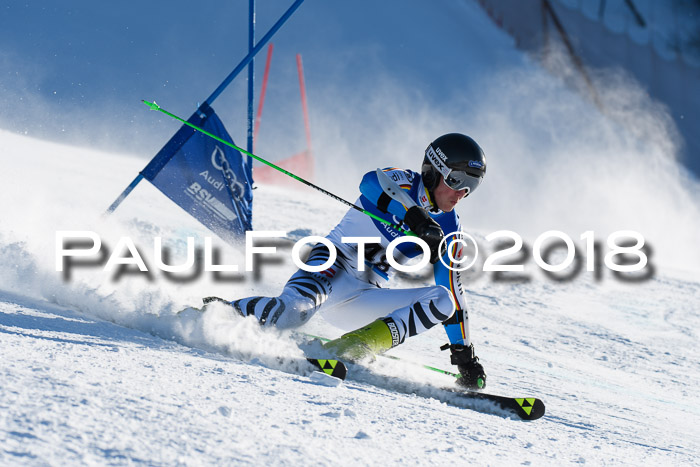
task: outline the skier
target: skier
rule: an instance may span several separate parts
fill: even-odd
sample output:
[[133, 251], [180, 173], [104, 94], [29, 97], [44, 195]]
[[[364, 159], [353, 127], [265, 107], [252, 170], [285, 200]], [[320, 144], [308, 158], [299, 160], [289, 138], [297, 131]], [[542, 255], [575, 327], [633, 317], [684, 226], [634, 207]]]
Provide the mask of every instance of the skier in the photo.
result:
[[[463, 134], [451, 133], [435, 139], [426, 149], [420, 173], [394, 168], [383, 169], [417, 204], [407, 207], [390, 196], [381, 188], [376, 171], [365, 174], [360, 185], [359, 207], [412, 232], [427, 243], [430, 249], [436, 285], [410, 289], [390, 289], [381, 287], [391, 270], [386, 258], [386, 248], [391, 241], [405, 234], [351, 208], [326, 238], [335, 245], [337, 257], [332, 266], [320, 272], [308, 272], [300, 269], [289, 279], [278, 297], [255, 296], [228, 302], [243, 316], [254, 315], [262, 325], [290, 328], [302, 325], [321, 309], [336, 313], [345, 311], [372, 322], [323, 345], [340, 358], [355, 361], [374, 356], [402, 343], [407, 338], [425, 331], [440, 323], [444, 325], [449, 341], [442, 349], [451, 349], [451, 364], [456, 365], [461, 376], [457, 380], [460, 385], [470, 388], [481, 388], [485, 385], [486, 375], [470, 340], [466, 299], [459, 273], [445, 266], [460, 261], [462, 253], [459, 242], [454, 243], [449, 255], [444, 248], [453, 238], [459, 238], [461, 227], [454, 209], [460, 200], [470, 195], [480, 184], [487, 168], [483, 151], [473, 139]], [[397, 262], [403, 264], [422, 253], [413, 241], [399, 244], [394, 253]], [[329, 249], [319, 242], [312, 249], [305, 263], [310, 266], [324, 264], [329, 258]], [[362, 245], [341, 242], [342, 237], [379, 237], [380, 243]], [[358, 262], [358, 251], [364, 250], [364, 272]]]

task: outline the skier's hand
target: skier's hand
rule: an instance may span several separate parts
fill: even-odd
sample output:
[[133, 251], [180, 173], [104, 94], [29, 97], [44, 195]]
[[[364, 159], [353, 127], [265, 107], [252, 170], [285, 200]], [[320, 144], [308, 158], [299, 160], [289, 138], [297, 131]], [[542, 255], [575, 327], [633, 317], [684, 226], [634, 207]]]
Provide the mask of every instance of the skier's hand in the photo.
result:
[[428, 244], [431, 254], [430, 263], [435, 264], [439, 258], [444, 253], [446, 241], [443, 245], [442, 251], [440, 248], [440, 244], [444, 236], [444, 233], [439, 224], [433, 219], [429, 215], [424, 209], [418, 206], [414, 206], [408, 209], [404, 218], [404, 222], [410, 229], [414, 233]]

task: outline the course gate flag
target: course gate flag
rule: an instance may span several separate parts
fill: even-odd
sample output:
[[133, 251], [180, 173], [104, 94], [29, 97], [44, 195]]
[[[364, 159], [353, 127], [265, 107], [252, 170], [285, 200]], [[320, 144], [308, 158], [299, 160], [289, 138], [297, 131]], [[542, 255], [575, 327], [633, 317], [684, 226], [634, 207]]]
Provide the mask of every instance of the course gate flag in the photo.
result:
[[[231, 239], [243, 235], [246, 230], [252, 230], [252, 181], [241, 153], [187, 126], [183, 125], [143, 170], [141, 174], [170, 199], [223, 239]], [[203, 104], [188, 121], [228, 142], [234, 143], [221, 121], [210, 106]]]

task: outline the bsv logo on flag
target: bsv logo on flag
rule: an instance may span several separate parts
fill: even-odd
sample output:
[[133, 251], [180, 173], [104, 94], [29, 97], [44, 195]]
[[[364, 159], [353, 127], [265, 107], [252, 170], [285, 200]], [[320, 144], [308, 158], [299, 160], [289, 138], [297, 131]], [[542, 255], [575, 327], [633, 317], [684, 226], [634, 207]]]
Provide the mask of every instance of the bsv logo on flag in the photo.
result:
[[244, 195], [245, 189], [243, 184], [237, 180], [236, 176], [229, 163], [222, 149], [217, 145], [211, 155], [211, 162], [215, 169], [220, 170], [223, 174], [231, 193], [232, 197], [237, 201], [241, 200], [242, 196]]
[[204, 206], [215, 215], [226, 221], [232, 221], [236, 219], [237, 215], [214, 196], [207, 190], [203, 188], [200, 184], [194, 182], [184, 191], [196, 201]]

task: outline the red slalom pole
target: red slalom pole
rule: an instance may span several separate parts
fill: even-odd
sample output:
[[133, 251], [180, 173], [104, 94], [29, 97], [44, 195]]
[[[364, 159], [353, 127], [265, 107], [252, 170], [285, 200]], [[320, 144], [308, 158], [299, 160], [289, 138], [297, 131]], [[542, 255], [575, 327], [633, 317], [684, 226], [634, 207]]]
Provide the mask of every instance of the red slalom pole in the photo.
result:
[[266, 90], [269, 74], [272, 52], [273, 54], [273, 43], [269, 43], [268, 49], [265, 68], [262, 85], [260, 98], [256, 116], [255, 121], [253, 137], [253, 152], [255, 152], [255, 143], [257, 140], [261, 119]]

